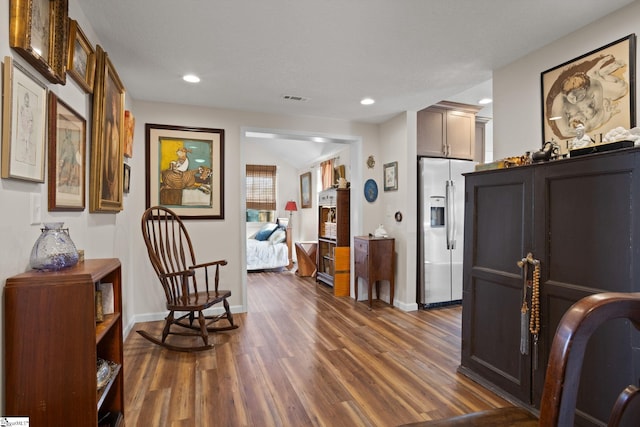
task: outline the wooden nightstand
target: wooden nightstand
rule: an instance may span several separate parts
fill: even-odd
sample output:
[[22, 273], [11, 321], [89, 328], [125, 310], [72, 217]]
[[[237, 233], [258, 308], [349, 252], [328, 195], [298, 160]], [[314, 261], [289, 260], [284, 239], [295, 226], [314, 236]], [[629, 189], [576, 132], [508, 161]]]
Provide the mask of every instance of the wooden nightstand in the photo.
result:
[[395, 259], [394, 248], [395, 240], [391, 238], [378, 238], [363, 236], [354, 237], [354, 254], [355, 273], [354, 277], [355, 291], [355, 298], [358, 299], [358, 277], [364, 278], [368, 285], [368, 294], [369, 308], [372, 308], [372, 289], [374, 282], [376, 285], [376, 295], [379, 299], [379, 289], [380, 281], [385, 280], [389, 281], [390, 285], [390, 299], [389, 304], [393, 306], [394, 292], [394, 257]]

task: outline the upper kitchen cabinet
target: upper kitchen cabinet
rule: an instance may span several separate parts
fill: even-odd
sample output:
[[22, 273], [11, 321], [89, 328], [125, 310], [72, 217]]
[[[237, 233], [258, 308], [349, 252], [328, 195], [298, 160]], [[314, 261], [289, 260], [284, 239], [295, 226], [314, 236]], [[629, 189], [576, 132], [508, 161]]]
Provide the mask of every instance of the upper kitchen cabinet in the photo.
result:
[[417, 155], [422, 156], [439, 157], [474, 160], [476, 140], [476, 115], [479, 110], [476, 106], [443, 101], [435, 105], [417, 112]]

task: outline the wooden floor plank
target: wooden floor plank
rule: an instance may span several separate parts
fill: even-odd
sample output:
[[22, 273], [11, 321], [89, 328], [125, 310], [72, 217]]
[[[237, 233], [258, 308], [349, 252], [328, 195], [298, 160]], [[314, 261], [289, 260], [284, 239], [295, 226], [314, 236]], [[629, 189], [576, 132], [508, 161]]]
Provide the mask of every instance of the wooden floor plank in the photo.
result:
[[[506, 401], [456, 372], [460, 359], [461, 306], [425, 311], [403, 312], [380, 301], [374, 301], [373, 310], [368, 310], [368, 305], [346, 297], [334, 298], [331, 289], [308, 278], [301, 278], [290, 272], [248, 274], [248, 312], [233, 316], [239, 329], [210, 335], [210, 340], [216, 345], [213, 349], [196, 353], [179, 353], [160, 348], [134, 332], [127, 337], [124, 348], [125, 418], [127, 426], [230, 426], [265, 426], [269, 427], [308, 426], [346, 426], [384, 427], [509, 405]], [[163, 322], [148, 322], [135, 325], [159, 337]]]

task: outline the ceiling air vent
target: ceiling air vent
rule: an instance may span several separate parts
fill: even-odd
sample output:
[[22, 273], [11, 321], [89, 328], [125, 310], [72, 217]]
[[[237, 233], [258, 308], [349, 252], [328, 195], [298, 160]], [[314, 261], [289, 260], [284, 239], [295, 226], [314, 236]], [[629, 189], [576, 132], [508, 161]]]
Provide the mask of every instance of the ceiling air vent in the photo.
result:
[[283, 95], [282, 99], [289, 101], [307, 102], [310, 98], [300, 96], [288, 95]]

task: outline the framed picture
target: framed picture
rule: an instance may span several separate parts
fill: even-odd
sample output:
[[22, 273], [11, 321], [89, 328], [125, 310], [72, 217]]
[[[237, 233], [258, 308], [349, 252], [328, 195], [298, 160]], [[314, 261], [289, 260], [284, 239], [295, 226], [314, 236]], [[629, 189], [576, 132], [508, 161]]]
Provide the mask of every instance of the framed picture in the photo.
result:
[[198, 219], [224, 219], [224, 129], [174, 126], [157, 124], [145, 124], [146, 144], [146, 207], [161, 205], [170, 208], [183, 218]]
[[339, 179], [344, 177], [346, 181], [346, 169], [345, 165], [339, 165], [335, 167], [334, 166], [333, 183], [336, 187], [339, 183]]
[[133, 142], [135, 123], [135, 118], [130, 110], [125, 110], [125, 131], [124, 140], [124, 156], [130, 158], [132, 157], [133, 149]]
[[8, 56], [4, 58], [3, 83], [3, 112], [1, 177], [19, 179], [37, 182], [44, 182], [47, 92], [46, 86]]
[[398, 161], [384, 164], [383, 168], [384, 178], [384, 191], [391, 191], [398, 190]]
[[129, 193], [130, 191], [130, 187], [131, 167], [127, 164], [125, 162], [123, 172], [123, 189], [124, 193]]
[[584, 131], [595, 142], [600, 143], [604, 134], [617, 127], [628, 129], [635, 126], [635, 33], [541, 73], [541, 82], [543, 129], [543, 143], [554, 140], [559, 143], [563, 150], [567, 148], [568, 141], [576, 137], [576, 127], [581, 123], [584, 127]]
[[69, 19], [68, 45], [67, 60], [67, 72], [81, 87], [86, 93], [93, 93], [94, 80], [95, 76], [95, 51], [77, 22], [73, 19]]
[[68, 0], [10, 0], [10, 21], [9, 42], [11, 47], [39, 71], [50, 82], [58, 84], [65, 84], [66, 80], [67, 49], [66, 42], [67, 38]]
[[306, 172], [300, 176], [300, 192], [301, 208], [312, 208], [311, 193], [311, 172]]
[[124, 113], [125, 89], [113, 65], [105, 52], [98, 44], [96, 48], [96, 73], [94, 89], [91, 158], [90, 188], [89, 207], [91, 212], [119, 212], [123, 206], [123, 165]]
[[48, 211], [82, 211], [85, 207], [85, 186], [86, 120], [62, 101], [53, 92], [49, 92], [48, 132]]

